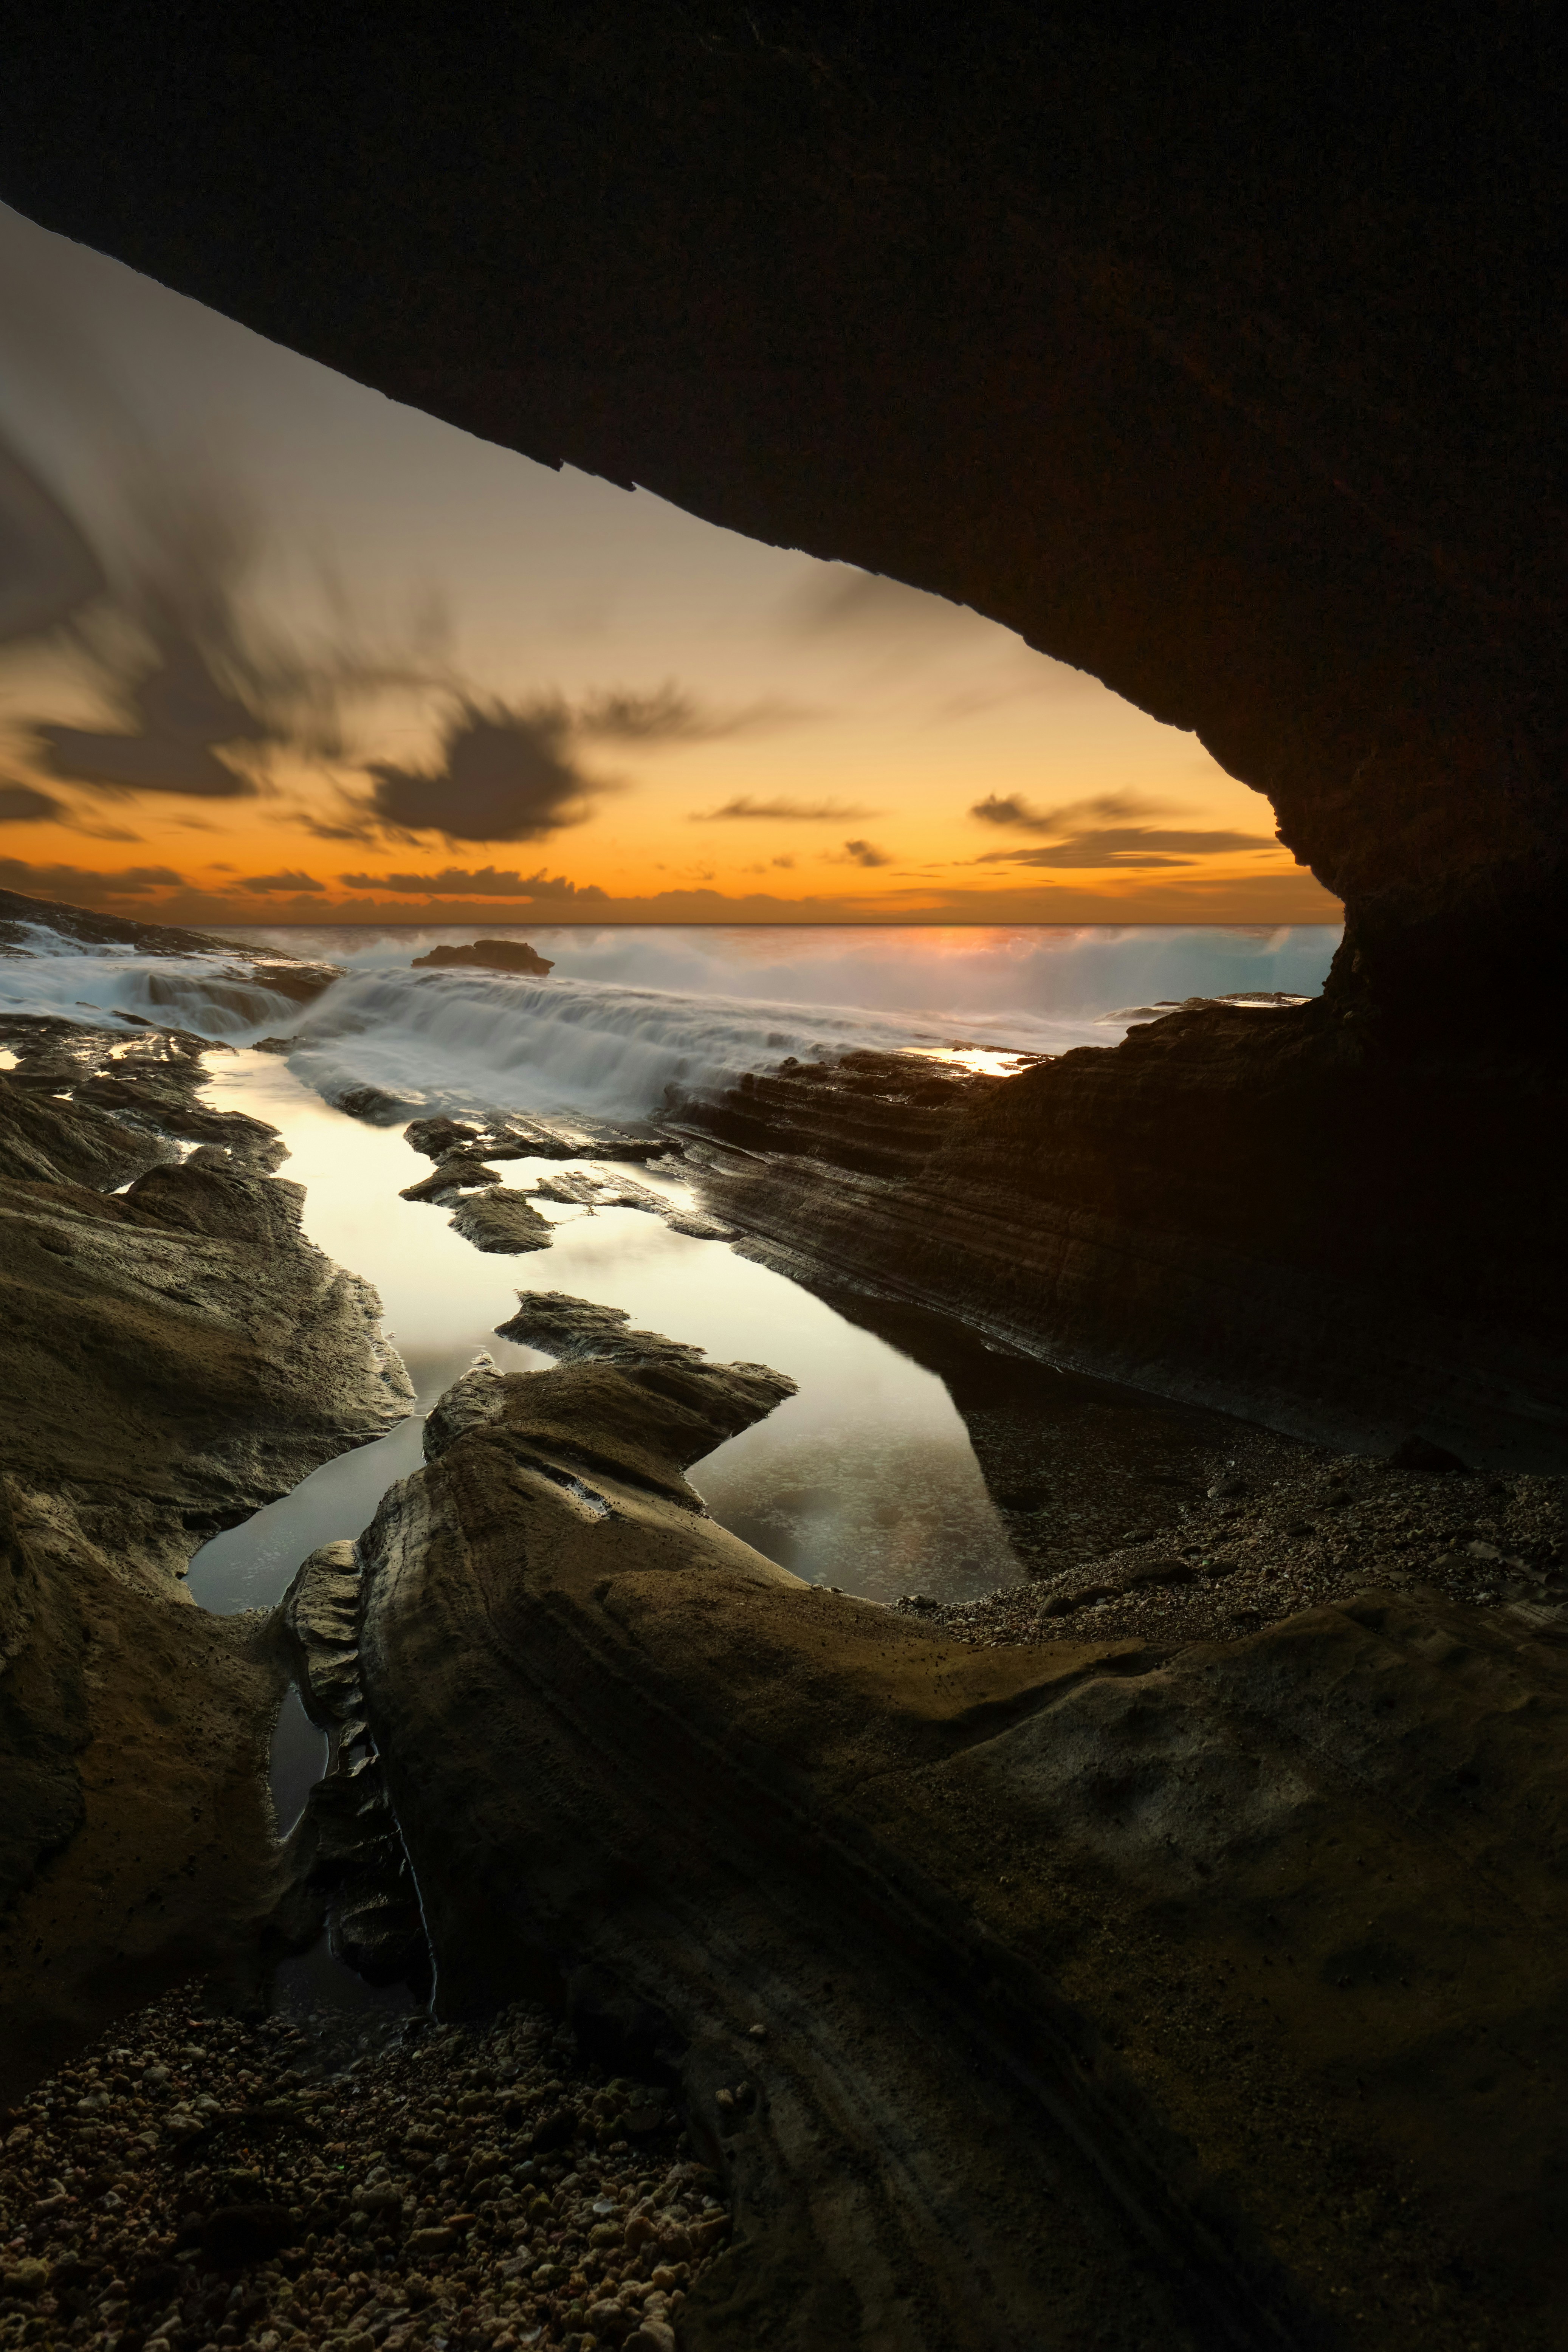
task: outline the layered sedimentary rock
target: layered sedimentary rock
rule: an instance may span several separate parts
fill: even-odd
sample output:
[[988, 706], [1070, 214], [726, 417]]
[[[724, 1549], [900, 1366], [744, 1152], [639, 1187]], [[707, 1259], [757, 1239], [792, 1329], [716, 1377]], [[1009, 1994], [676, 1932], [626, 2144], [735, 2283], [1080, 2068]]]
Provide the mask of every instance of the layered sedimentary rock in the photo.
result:
[[[384, 1433], [413, 1403], [401, 1362], [379, 1335], [375, 1293], [329, 1263], [300, 1232], [301, 1189], [270, 1174], [283, 1150], [270, 1128], [202, 1103], [202, 1041], [152, 1032], [135, 1037], [14, 1018], [6, 1025], [18, 1066], [0, 1078], [0, 1385], [7, 1572], [0, 1646], [0, 1739], [5, 1790], [0, 2008], [7, 2066], [37, 2073], [84, 2030], [197, 1963], [241, 1968], [255, 1923], [277, 1894], [265, 1756], [285, 1670], [251, 1622], [214, 1620], [188, 1606], [179, 1580], [202, 1538], [242, 1518], [340, 1451]], [[203, 1139], [182, 1162], [178, 1139]]]
[[550, 1247], [553, 1238], [553, 1227], [520, 1192], [497, 1184], [495, 1188], [465, 1194], [455, 1209], [449, 1223], [477, 1249], [489, 1254], [519, 1255]]
[[1190, 1006], [1134, 1027], [1116, 1049], [1081, 1048], [1001, 1080], [933, 1078], [918, 1055], [865, 1055], [758, 1074], [717, 1098], [681, 1097], [674, 1117], [743, 1150], [687, 1157], [716, 1210], [788, 1253], [795, 1269], [915, 1297], [1051, 1360], [1364, 1451], [1383, 1451], [1413, 1431], [1496, 1465], [1558, 1469], [1568, 1457], [1568, 1302], [1547, 1139], [1557, 1130], [1559, 1078], [1499, 1044], [1488, 1056], [1392, 1058], [1322, 1003], [1301, 1007]]
[[1254, 2347], [1333, 2342], [1549, 2345], [1564, 2286], [1556, 2186], [1568, 2149], [1552, 2080], [1564, 2057], [1562, 1835], [1568, 1796], [1568, 1655], [1514, 1622], [1420, 1593], [1361, 1594], [1225, 1645], [1073, 1640], [976, 1651], [915, 1620], [802, 1585], [707, 1520], [685, 1470], [779, 1393], [761, 1368], [711, 1366], [579, 1301], [526, 1301], [523, 1335], [574, 1359], [549, 1374], [470, 1373], [430, 1420], [425, 1469], [390, 1493], [363, 1544], [357, 1670], [387, 1790], [418, 1885], [442, 2015], [482, 2015], [527, 1987], [563, 2000], [591, 2041], [666, 2070], [731, 2185], [738, 2242], [682, 2313], [690, 2346], [1031, 2347], [1043, 2342]]

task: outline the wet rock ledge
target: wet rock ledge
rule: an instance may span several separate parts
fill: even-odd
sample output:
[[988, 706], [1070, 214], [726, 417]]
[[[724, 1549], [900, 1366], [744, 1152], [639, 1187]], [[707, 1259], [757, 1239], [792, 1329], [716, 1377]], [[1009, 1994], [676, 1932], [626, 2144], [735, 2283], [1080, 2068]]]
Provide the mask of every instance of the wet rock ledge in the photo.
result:
[[204, 1041], [150, 1026], [135, 1034], [10, 1015], [0, 1025], [16, 1066], [0, 1076], [0, 2096], [199, 1959], [243, 1977], [252, 1967], [256, 1920], [274, 1901], [277, 1862], [265, 1778], [267, 1740], [287, 1669], [257, 1619], [215, 1620], [189, 1606], [181, 1582], [193, 1550], [342, 1451], [381, 1434], [409, 1411], [413, 1396], [400, 1360], [378, 1331], [379, 1300], [364, 1281], [332, 1265], [300, 1231], [301, 1189], [272, 1173], [285, 1154], [273, 1129], [203, 1101]]

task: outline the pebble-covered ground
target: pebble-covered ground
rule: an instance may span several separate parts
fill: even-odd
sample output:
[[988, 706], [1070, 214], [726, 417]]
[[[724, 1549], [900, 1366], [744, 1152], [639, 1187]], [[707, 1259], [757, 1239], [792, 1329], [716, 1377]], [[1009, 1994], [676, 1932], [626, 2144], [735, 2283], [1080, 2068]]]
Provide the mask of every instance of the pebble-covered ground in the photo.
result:
[[1426, 1588], [1481, 1607], [1506, 1607], [1540, 1630], [1568, 1629], [1568, 1545], [1563, 1478], [1531, 1475], [1503, 1477], [1400, 1467], [1386, 1460], [1291, 1448], [1263, 1431], [1241, 1438], [1204, 1498], [1186, 1505], [1170, 1526], [1128, 1528], [1122, 1544], [1051, 1580], [1018, 1584], [972, 1603], [942, 1605], [915, 1594], [895, 1604], [981, 1646], [1065, 1638], [1139, 1638], [1161, 1644], [1237, 1638], [1297, 1612], [1372, 1588]]
[[714, 2176], [691, 2159], [664, 2093], [585, 2065], [565, 2029], [521, 2004], [475, 2032], [376, 2011], [303, 2009], [252, 2027], [203, 2014], [190, 1987], [122, 2023], [0, 2119], [0, 2347], [69, 2345], [103, 2352], [332, 2347], [337, 2352], [543, 2346], [674, 2352], [684, 2295], [728, 2234]]

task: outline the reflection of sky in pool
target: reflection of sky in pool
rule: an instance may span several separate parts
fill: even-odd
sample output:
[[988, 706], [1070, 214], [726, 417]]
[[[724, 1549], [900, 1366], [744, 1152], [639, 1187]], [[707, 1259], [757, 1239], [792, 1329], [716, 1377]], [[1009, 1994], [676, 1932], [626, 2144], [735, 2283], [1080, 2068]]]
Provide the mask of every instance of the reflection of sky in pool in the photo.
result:
[[[404, 1144], [400, 1129], [373, 1129], [329, 1108], [275, 1055], [246, 1052], [212, 1057], [209, 1099], [267, 1119], [284, 1134], [293, 1155], [279, 1172], [306, 1185], [305, 1227], [328, 1255], [378, 1286], [387, 1328], [406, 1362], [423, 1412], [483, 1349], [504, 1370], [542, 1369], [549, 1358], [494, 1336], [520, 1287], [559, 1291], [627, 1310], [634, 1326], [696, 1343], [716, 1360], [762, 1360], [797, 1380], [800, 1391], [761, 1424], [722, 1445], [690, 1474], [716, 1517], [801, 1576], [883, 1600], [913, 1589], [954, 1598], [979, 1595], [1019, 1573], [960, 1421], [942, 1381], [787, 1279], [717, 1244], [678, 1235], [645, 1211], [536, 1204], [558, 1229], [551, 1250], [517, 1257], [481, 1255], [449, 1227], [446, 1209], [398, 1197], [430, 1164]], [[311, 1549], [363, 1529], [386, 1486], [420, 1465], [419, 1420], [323, 1467], [286, 1497], [204, 1547], [191, 1567], [192, 1597], [219, 1612], [270, 1605]], [[637, 1181], [685, 1197], [673, 1171], [634, 1170]], [[521, 1186], [547, 1162], [503, 1163], [506, 1181]]]

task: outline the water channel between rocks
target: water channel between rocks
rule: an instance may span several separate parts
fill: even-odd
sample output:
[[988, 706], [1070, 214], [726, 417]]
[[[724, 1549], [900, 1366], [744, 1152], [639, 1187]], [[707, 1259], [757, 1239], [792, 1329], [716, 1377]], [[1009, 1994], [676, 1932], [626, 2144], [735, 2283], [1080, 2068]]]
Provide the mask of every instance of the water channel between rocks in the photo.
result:
[[[429, 1171], [400, 1131], [364, 1125], [327, 1104], [275, 1055], [247, 1050], [212, 1057], [209, 1100], [269, 1121], [291, 1151], [279, 1174], [305, 1185], [304, 1227], [329, 1259], [374, 1283], [382, 1301], [384, 1328], [402, 1354], [417, 1394], [417, 1412], [381, 1440], [340, 1456], [194, 1555], [188, 1587], [198, 1605], [223, 1613], [273, 1606], [307, 1555], [324, 1542], [360, 1535], [389, 1486], [420, 1467], [423, 1414], [483, 1350], [503, 1370], [541, 1370], [550, 1359], [495, 1335], [521, 1289], [555, 1290], [627, 1311], [634, 1326], [702, 1346], [714, 1360], [765, 1361], [800, 1384], [776, 1412], [695, 1465], [692, 1477], [716, 1520], [804, 1579], [883, 1601], [914, 1589], [945, 1599], [977, 1598], [1021, 1574], [957, 1412], [941, 1379], [776, 1272], [737, 1255], [726, 1243], [683, 1236], [645, 1211], [536, 1203], [557, 1228], [551, 1249], [518, 1257], [481, 1254], [450, 1227], [446, 1208], [401, 1200], [400, 1190]], [[273, 1784], [280, 1830], [287, 1831], [324, 1765], [325, 1744], [291, 1692], [274, 1738]], [[683, 1201], [688, 1198], [675, 1161], [635, 1171], [638, 1182]], [[518, 1161], [504, 1171], [510, 1186], [578, 1163]]]

